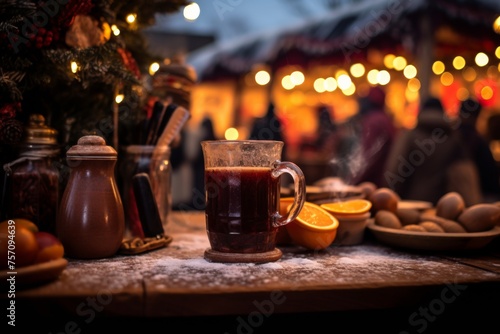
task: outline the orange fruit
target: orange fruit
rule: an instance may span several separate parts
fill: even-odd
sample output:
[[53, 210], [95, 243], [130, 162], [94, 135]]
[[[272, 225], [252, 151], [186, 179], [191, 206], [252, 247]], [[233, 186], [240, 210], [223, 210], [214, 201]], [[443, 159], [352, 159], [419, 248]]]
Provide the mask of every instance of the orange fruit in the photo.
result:
[[331, 245], [335, 238], [339, 223], [337, 219], [319, 206], [319, 205], [306, 201], [297, 218], [285, 226], [291, 239], [294, 244], [313, 250], [319, 250], [324, 249]]
[[40, 231], [35, 234], [39, 250], [34, 260], [34, 263], [41, 263], [46, 262], [57, 259], [62, 258], [64, 254], [64, 248], [60, 240], [52, 234], [47, 232]]
[[[27, 219], [21, 218], [13, 218], [15, 219], [10, 219], [14, 221], [16, 226], [23, 226], [27, 228], [33, 232], [34, 233], [38, 232], [39, 230], [38, 226], [33, 222]], [[8, 220], [7, 220], [0, 222], [0, 226], [4, 224], [8, 224]]]
[[372, 205], [370, 201], [363, 199], [352, 199], [350, 200], [342, 201], [326, 203], [321, 204], [320, 206], [327, 211], [333, 215], [336, 216], [357, 215], [362, 214], [367, 212], [371, 209]]
[[21, 225], [4, 223], [0, 225], [0, 268], [5, 269], [14, 270], [18, 268], [33, 264], [36, 255], [38, 251], [38, 245], [34, 234], [28, 227]]

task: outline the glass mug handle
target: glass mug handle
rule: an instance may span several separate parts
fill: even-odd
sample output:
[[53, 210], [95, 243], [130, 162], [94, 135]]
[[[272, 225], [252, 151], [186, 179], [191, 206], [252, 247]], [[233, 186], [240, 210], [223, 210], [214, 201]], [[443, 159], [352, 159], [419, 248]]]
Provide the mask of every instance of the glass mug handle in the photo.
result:
[[277, 178], [286, 172], [292, 176], [294, 183], [294, 200], [288, 212], [282, 216], [278, 212], [274, 213], [276, 218], [272, 224], [276, 227], [284, 226], [292, 221], [297, 217], [301, 210], [304, 204], [305, 200], [305, 178], [303, 173], [301, 169], [294, 163], [285, 161], [285, 162], [277, 160], [273, 164], [272, 177]]

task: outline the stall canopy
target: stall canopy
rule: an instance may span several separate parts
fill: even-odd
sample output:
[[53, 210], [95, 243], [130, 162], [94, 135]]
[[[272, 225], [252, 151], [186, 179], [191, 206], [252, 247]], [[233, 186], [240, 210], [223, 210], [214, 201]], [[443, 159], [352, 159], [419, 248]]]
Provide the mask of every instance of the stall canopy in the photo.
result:
[[188, 55], [188, 62], [195, 67], [200, 79], [206, 81], [239, 76], [248, 72], [257, 64], [265, 64], [275, 69], [281, 66], [293, 64], [306, 66], [312, 62], [347, 63], [366, 60], [369, 50], [375, 48], [382, 51], [403, 52], [414, 56], [416, 60], [427, 52], [428, 57], [464, 56], [480, 51], [494, 54], [496, 47], [500, 45], [500, 35], [493, 30], [493, 22], [500, 13], [500, 1], [496, 0], [375, 0], [355, 3], [351, 6], [344, 7], [325, 13], [301, 25], [248, 36], [234, 40], [214, 44]]

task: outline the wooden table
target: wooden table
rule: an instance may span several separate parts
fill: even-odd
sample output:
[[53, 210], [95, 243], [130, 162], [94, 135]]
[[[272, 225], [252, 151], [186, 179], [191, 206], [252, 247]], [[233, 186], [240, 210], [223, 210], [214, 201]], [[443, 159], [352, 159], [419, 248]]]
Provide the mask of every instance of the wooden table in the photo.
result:
[[166, 330], [169, 325], [182, 326], [184, 332], [190, 329], [202, 329], [206, 332], [229, 333], [260, 333], [281, 330], [293, 330], [305, 323], [311, 330], [316, 324], [329, 333], [342, 324], [349, 325], [351, 329], [383, 329], [387, 332], [404, 332], [413, 333], [460, 329], [466, 324], [497, 325], [490, 315], [500, 316], [500, 248], [496, 240], [483, 250], [464, 254], [427, 254], [396, 249], [380, 244], [367, 233], [364, 244], [353, 246], [332, 246], [321, 252], [315, 252], [292, 246], [281, 247], [284, 256], [279, 261], [265, 264], [231, 264], [209, 263], [203, 257], [204, 250], [208, 247], [203, 214], [198, 212], [174, 212], [165, 232], [174, 239], [168, 247], [138, 255], [123, 255], [97, 260], [69, 260], [68, 266], [56, 280], [45, 284], [16, 291], [16, 327], [36, 323], [38, 328], [51, 333], [80, 333], [93, 332], [105, 325], [128, 332], [136, 325], [145, 330], [150, 324]]

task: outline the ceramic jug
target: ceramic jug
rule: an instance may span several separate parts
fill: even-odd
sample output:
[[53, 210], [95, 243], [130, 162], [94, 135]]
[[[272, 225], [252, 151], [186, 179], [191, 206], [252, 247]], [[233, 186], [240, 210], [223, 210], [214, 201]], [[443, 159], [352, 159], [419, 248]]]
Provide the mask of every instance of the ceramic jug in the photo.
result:
[[76, 145], [67, 150], [66, 158], [68, 165], [71, 169], [69, 179], [62, 198], [56, 227], [57, 235], [63, 244], [65, 251], [65, 256], [72, 258], [88, 259], [103, 258], [112, 256], [119, 250], [124, 234], [125, 226], [123, 206], [115, 178], [115, 167], [117, 159], [117, 152], [111, 146], [106, 146], [105, 141], [102, 137], [93, 135], [81, 137]]

